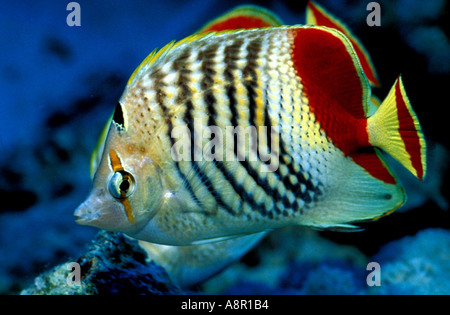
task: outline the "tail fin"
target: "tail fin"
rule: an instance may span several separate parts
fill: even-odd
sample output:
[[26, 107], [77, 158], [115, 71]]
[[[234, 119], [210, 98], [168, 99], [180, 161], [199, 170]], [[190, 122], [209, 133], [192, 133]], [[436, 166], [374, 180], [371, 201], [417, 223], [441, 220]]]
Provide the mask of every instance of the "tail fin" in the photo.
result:
[[402, 82], [401, 77], [399, 77], [391, 89], [388, 95], [374, 114], [368, 118], [367, 126], [369, 137], [369, 142], [374, 146], [381, 148], [397, 160], [413, 174], [423, 182], [426, 172], [426, 143], [418, 120], [411, 106]]

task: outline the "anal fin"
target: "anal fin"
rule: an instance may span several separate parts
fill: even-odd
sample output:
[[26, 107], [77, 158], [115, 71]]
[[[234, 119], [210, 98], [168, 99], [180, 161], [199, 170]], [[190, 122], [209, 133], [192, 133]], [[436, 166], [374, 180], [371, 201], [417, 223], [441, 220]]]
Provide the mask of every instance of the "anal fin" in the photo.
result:
[[361, 166], [372, 176], [386, 183], [391, 184], [396, 184], [395, 176], [392, 172], [387, 166], [380, 152], [376, 148], [372, 147], [364, 148], [364, 149], [350, 155], [350, 156], [355, 162]]
[[253, 247], [265, 236], [267, 232], [261, 232], [215, 242], [184, 246], [170, 246], [150, 243], [143, 241], [139, 241], [140, 246], [146, 251], [149, 259], [164, 267], [168, 273], [172, 281], [184, 288], [191, 286], [207, 279], [240, 258]]
[[380, 152], [376, 148], [362, 152], [359, 152], [351, 155], [336, 159], [336, 165], [330, 168], [330, 181], [326, 188], [327, 194], [323, 196], [318, 205], [306, 213], [300, 224], [308, 225], [320, 229], [343, 230], [348, 231], [361, 229], [356, 224], [360, 222], [376, 220], [391, 213], [403, 205], [406, 199], [402, 186], [398, 183], [395, 175], [385, 162]]

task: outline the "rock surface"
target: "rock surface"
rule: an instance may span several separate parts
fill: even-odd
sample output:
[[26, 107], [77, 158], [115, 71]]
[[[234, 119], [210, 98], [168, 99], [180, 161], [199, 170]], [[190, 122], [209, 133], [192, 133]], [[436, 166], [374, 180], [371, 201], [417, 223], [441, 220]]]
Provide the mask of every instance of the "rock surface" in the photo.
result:
[[76, 260], [80, 268], [80, 285], [76, 285], [77, 277], [71, 277], [77, 270], [72, 268], [72, 261], [62, 264], [38, 276], [31, 287], [22, 291], [23, 295], [83, 295], [87, 294], [110, 295], [137, 295], [144, 294], [159, 295], [182, 294], [181, 289], [174, 285], [163, 268], [151, 262], [146, 262], [146, 255], [139, 246], [137, 242], [119, 233], [101, 231], [91, 243], [86, 253]]

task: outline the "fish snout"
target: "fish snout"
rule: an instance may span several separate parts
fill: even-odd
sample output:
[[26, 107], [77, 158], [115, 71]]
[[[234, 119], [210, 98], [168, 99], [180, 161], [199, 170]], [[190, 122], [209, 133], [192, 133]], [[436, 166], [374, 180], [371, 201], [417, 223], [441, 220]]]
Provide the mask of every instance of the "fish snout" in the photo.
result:
[[98, 210], [92, 207], [88, 201], [84, 201], [74, 212], [74, 214], [76, 223], [83, 225], [93, 225], [94, 222], [98, 221], [99, 217], [99, 215]]
[[137, 226], [134, 222], [130, 222], [123, 205], [112, 197], [108, 198], [93, 192], [74, 212], [75, 220], [78, 224], [91, 226], [110, 231], [117, 231], [126, 232], [135, 230]]

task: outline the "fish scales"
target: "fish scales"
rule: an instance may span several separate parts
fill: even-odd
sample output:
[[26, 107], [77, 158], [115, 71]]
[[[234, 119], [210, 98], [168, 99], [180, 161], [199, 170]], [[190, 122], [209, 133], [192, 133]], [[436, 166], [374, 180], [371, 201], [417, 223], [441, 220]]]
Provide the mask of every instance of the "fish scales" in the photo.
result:
[[[301, 214], [305, 206], [322, 195], [318, 183], [314, 185], [307, 179], [311, 177], [305, 170], [312, 166], [306, 162], [302, 166], [283, 156], [296, 156], [298, 161], [309, 161], [300, 157], [305, 145], [292, 140], [300, 138], [302, 128], [292, 128], [292, 117], [302, 117], [301, 110], [306, 108], [301, 95], [301, 82], [291, 66], [291, 39], [285, 38], [285, 33], [256, 31], [251, 33], [224, 35], [230, 39], [224, 41], [219, 37], [213, 41], [209, 38], [184, 48], [180, 47], [178, 53], [169, 54], [145, 78], [152, 81], [151, 85], [161, 110], [160, 117], [166, 117], [167, 124], [165, 133], [172, 146], [175, 140], [170, 136], [174, 127], [186, 124], [189, 130], [194, 130], [193, 119], [198, 118], [207, 118], [207, 125], [221, 127], [224, 131], [226, 126], [281, 126], [281, 166], [273, 173], [263, 173], [256, 171], [262, 162], [243, 160], [238, 165], [224, 161], [215, 161], [213, 165], [195, 161], [192, 149], [190, 161], [176, 161], [179, 176], [197, 204], [216, 202], [220, 208], [232, 215], [257, 211], [270, 219], [274, 219], [274, 213], [289, 216], [297, 213]], [[220, 195], [224, 184], [228, 196]], [[273, 43], [286, 43], [281, 48]], [[241, 145], [240, 152], [242, 157], [245, 147]], [[194, 142], [195, 135], [191, 132], [191, 141]], [[265, 143], [270, 143], [270, 139], [266, 139]], [[308, 118], [313, 114], [307, 112]], [[300, 91], [297, 95], [292, 91]], [[236, 198], [240, 203], [233, 202]], [[226, 85], [225, 81], [233, 84]]]
[[[249, 48], [253, 45], [257, 48], [252, 50], [250, 49], [246, 59], [250, 60], [244, 68], [243, 73], [243, 78], [251, 77], [251, 80], [245, 80], [248, 97], [248, 103], [243, 105], [250, 108], [250, 123], [256, 126], [263, 125], [254, 120], [256, 109], [262, 110], [260, 105], [259, 109], [256, 104], [252, 85], [257, 82], [257, 78], [253, 69], [257, 69], [257, 63], [258, 59], [254, 58], [255, 54], [253, 51], [259, 51], [262, 41], [257, 38], [248, 45]], [[292, 208], [296, 210], [299, 208], [297, 204], [293, 193], [288, 190], [290, 199], [285, 196], [286, 188], [282, 185], [277, 185], [278, 189], [274, 191], [274, 187], [276, 183], [271, 186], [267, 184], [266, 180], [261, 178], [259, 174], [256, 172], [254, 167], [248, 166], [248, 163], [244, 159], [243, 163], [248, 175], [249, 174], [261, 187], [267, 187], [267, 196], [274, 196], [276, 200], [281, 200], [274, 209], [278, 215], [284, 209]], [[237, 122], [239, 125], [248, 124], [246, 117], [241, 119], [243, 120]], [[262, 209], [264, 214], [268, 215], [272, 218], [272, 212], [267, 212], [267, 209]], [[254, 204], [251, 204], [254, 209], [261, 209], [261, 208]], [[291, 104], [287, 104], [283, 108], [289, 108]], [[288, 214], [288, 211], [283, 211], [284, 216]], [[281, 178], [285, 177], [278, 173], [277, 175]], [[289, 52], [286, 48], [285, 52], [288, 56]], [[257, 104], [264, 104], [260, 100]], [[278, 64], [277, 64], [273, 68], [277, 68]], [[271, 39], [275, 41], [279, 39]], [[251, 63], [255, 63], [253, 67]], [[263, 86], [264, 91], [266, 87]], [[260, 114], [257, 116], [264, 116]], [[268, 175], [271, 177], [272, 173]], [[288, 80], [284, 80], [285, 83]], [[282, 193], [279, 192], [280, 189]]]

